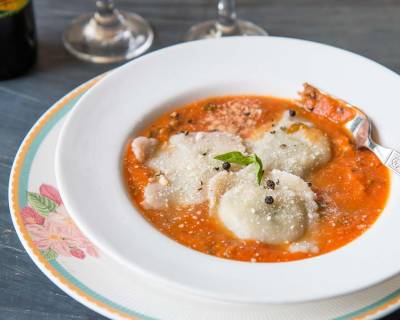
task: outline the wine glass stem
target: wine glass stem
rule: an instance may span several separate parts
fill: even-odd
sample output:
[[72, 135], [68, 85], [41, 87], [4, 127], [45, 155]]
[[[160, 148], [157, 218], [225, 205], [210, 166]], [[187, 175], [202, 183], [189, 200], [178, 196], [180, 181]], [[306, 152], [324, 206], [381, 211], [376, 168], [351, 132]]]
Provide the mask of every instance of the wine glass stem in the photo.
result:
[[227, 30], [231, 29], [232, 30], [237, 29], [237, 22], [236, 11], [235, 0], [219, 0], [218, 3], [218, 16], [217, 23], [222, 27]]
[[114, 27], [122, 23], [122, 17], [119, 13], [118, 10], [115, 9], [114, 4], [112, 0], [97, 0], [96, 3], [97, 10], [94, 16], [95, 19], [98, 24], [107, 27]]

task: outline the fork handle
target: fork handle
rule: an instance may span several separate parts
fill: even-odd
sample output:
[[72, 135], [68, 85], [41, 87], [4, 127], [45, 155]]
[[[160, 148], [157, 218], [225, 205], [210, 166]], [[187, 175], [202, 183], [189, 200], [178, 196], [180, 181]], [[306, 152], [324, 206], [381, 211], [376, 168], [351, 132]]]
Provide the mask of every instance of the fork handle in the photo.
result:
[[391, 169], [396, 173], [400, 175], [400, 154], [399, 152], [395, 150], [391, 150], [391, 152], [389, 156], [385, 162], [384, 162], [386, 166], [387, 166]]
[[381, 162], [394, 171], [395, 173], [400, 175], [400, 152], [397, 151], [393, 149], [386, 148], [380, 145], [375, 143], [372, 139], [368, 139], [365, 145], [368, 148], [381, 160]]

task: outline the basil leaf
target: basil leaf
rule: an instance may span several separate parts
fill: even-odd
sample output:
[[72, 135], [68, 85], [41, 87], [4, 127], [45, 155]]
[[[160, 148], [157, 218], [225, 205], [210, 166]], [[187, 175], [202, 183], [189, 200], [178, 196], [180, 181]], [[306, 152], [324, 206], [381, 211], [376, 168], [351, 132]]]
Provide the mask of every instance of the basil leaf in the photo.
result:
[[264, 173], [262, 162], [260, 158], [255, 154], [254, 154], [247, 156], [243, 155], [241, 152], [236, 151], [232, 151], [227, 153], [215, 156], [214, 158], [221, 161], [238, 164], [246, 166], [250, 164], [255, 163], [257, 166], [257, 180], [258, 184], [260, 184]]
[[251, 156], [246, 156], [241, 153], [241, 152], [236, 151], [232, 151], [224, 154], [215, 156], [215, 159], [226, 162], [239, 164], [242, 165], [246, 165], [250, 164], [254, 162], [251, 158]]
[[253, 161], [254, 164], [255, 162], [258, 168], [257, 173], [257, 181], [260, 186], [263, 175], [264, 171], [263, 169], [263, 165], [261, 159], [255, 154], [254, 154], [249, 157], [252, 157]]

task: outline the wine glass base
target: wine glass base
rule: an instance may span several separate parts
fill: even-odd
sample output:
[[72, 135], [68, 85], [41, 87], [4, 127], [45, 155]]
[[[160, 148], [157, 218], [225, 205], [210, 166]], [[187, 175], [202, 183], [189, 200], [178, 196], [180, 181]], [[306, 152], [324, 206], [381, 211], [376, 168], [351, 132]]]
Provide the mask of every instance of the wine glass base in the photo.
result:
[[216, 20], [210, 20], [195, 25], [189, 29], [187, 33], [184, 38], [185, 41], [188, 41], [204, 39], [217, 38], [229, 36], [267, 36], [268, 34], [265, 30], [258, 26], [250, 22], [242, 20], [237, 20], [237, 27], [233, 30], [228, 30], [219, 25]]
[[152, 29], [147, 21], [137, 14], [120, 12], [119, 14], [122, 22], [115, 25], [105, 27], [98, 24], [94, 18], [93, 14], [82, 15], [76, 19], [68, 26], [63, 35], [63, 42], [66, 49], [75, 56], [83, 60], [98, 63], [115, 63], [129, 60], [142, 54], [150, 48], [154, 38], [154, 34]]

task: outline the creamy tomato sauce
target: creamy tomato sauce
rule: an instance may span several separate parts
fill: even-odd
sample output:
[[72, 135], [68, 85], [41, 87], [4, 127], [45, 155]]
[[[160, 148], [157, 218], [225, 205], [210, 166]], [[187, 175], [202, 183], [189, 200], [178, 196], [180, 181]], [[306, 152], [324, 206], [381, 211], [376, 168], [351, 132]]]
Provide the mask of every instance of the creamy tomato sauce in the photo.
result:
[[244, 138], [254, 135], [257, 129], [262, 130], [267, 127], [273, 127], [283, 111], [292, 110], [301, 118], [310, 122], [328, 136], [331, 144], [332, 157], [329, 162], [313, 171], [305, 178], [317, 196], [319, 218], [315, 227], [309, 230], [299, 241], [311, 240], [319, 246], [319, 252], [289, 252], [287, 245], [271, 245], [251, 240], [242, 240], [237, 238], [218, 221], [214, 216], [210, 216], [207, 202], [201, 204], [176, 207], [164, 210], [145, 209], [141, 204], [144, 198], [144, 189], [155, 173], [136, 159], [128, 142], [123, 159], [123, 175], [132, 201], [147, 220], [157, 229], [178, 242], [201, 252], [228, 259], [257, 262], [277, 262], [301, 259], [325, 253], [341, 247], [358, 237], [374, 223], [384, 208], [389, 191], [389, 173], [372, 152], [364, 149], [358, 151], [351, 141], [347, 131], [343, 128], [343, 124], [353, 116], [353, 111], [345, 106], [343, 102], [321, 94], [318, 90], [306, 84], [301, 101], [294, 101], [269, 97], [251, 96], [234, 96], [211, 98], [195, 102], [167, 113], [157, 119], [146, 129], [138, 134], [141, 136], [152, 137], [165, 142], [171, 135], [182, 132], [209, 131], [222, 131], [234, 133]]

